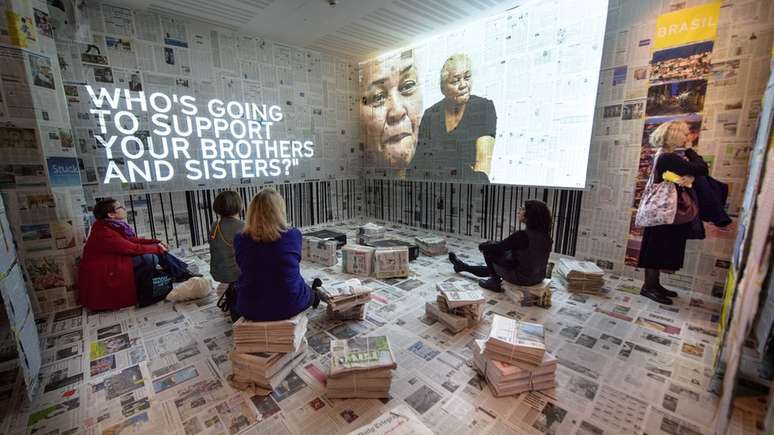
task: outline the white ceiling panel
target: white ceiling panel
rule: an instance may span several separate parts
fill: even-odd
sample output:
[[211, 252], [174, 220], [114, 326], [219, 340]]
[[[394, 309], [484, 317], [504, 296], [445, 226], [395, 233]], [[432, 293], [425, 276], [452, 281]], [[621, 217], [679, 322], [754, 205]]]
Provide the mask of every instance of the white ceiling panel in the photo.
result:
[[524, 0], [336, 0], [334, 6], [329, 5], [329, 0], [126, 0], [121, 3], [129, 7], [165, 15], [174, 15], [230, 28], [292, 45], [349, 56], [363, 61], [380, 53], [398, 48], [490, 15], [518, 6]]

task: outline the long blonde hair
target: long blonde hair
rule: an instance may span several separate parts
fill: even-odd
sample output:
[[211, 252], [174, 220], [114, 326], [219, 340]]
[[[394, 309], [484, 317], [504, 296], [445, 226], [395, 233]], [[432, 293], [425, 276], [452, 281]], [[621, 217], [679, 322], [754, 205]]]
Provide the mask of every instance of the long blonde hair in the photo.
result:
[[286, 203], [280, 194], [275, 190], [271, 188], [265, 188], [255, 195], [250, 204], [247, 213], [246, 225], [243, 232], [258, 242], [272, 242], [278, 240], [281, 236], [288, 228], [286, 213]]
[[650, 136], [650, 143], [655, 147], [659, 147], [658, 152], [672, 152], [676, 147], [681, 147], [685, 144], [687, 136], [690, 134], [690, 129], [687, 123], [680, 121], [670, 121], [662, 124], [653, 131]]

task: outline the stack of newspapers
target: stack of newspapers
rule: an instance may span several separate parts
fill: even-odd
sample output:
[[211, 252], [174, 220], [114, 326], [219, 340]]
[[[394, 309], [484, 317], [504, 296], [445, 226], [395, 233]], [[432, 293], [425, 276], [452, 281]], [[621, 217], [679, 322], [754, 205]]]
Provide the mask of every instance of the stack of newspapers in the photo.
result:
[[593, 262], [561, 258], [557, 267], [559, 280], [566, 288], [570, 292], [599, 293], [604, 284], [604, 271]]
[[545, 342], [543, 325], [533, 323], [523, 322], [494, 313], [490, 333], [486, 341], [483, 354], [486, 358], [511, 364], [518, 363], [525, 363], [537, 366], [543, 364], [545, 352]]
[[460, 281], [449, 281], [438, 283], [437, 286], [438, 294], [435, 302], [427, 302], [425, 306], [426, 315], [439, 321], [446, 325], [450, 331], [456, 333], [480, 321], [483, 313], [485, 299], [483, 294], [478, 288], [466, 288]]
[[290, 319], [278, 321], [256, 322], [241, 318], [234, 323], [233, 334], [236, 353], [252, 353], [259, 352], [280, 353], [295, 352], [300, 346], [307, 331], [308, 319], [303, 312]]
[[551, 283], [551, 279], [544, 279], [540, 284], [529, 286], [504, 285], [505, 295], [515, 303], [519, 303], [523, 306], [537, 306], [550, 309], [552, 302]]
[[346, 273], [364, 276], [370, 276], [373, 270], [374, 252], [376, 248], [360, 245], [346, 245], [341, 248], [342, 256], [342, 270]]
[[358, 243], [363, 244], [376, 240], [384, 239], [385, 235], [385, 228], [370, 222], [364, 225], [363, 225], [358, 228]]
[[384, 336], [375, 336], [371, 337], [356, 337], [345, 340], [330, 340], [330, 371], [326, 384], [328, 398], [389, 398], [392, 376], [392, 372], [397, 366], [388, 338]]
[[434, 236], [415, 236], [415, 241], [423, 255], [432, 256], [443, 255], [447, 253], [448, 251], [446, 244], [446, 240], [440, 237]]
[[302, 241], [302, 259], [327, 266], [332, 266], [336, 264], [337, 260], [336, 250], [338, 246], [336, 240], [325, 240], [310, 236], [303, 236]]
[[363, 285], [359, 280], [354, 278], [343, 282], [338, 282], [329, 284], [319, 287], [320, 298], [327, 304], [327, 312], [330, 318], [341, 320], [361, 320], [365, 318], [365, 307], [371, 298], [370, 294], [372, 289]]
[[486, 357], [484, 351], [486, 345], [484, 340], [474, 340], [474, 366], [485, 378], [495, 397], [499, 397], [519, 394], [528, 391], [533, 391], [549, 389], [555, 387], [555, 374], [557, 366], [557, 360], [553, 355], [546, 353], [540, 365], [533, 365], [521, 362], [506, 363]]
[[284, 353], [257, 352], [251, 353], [240, 353], [235, 351], [230, 354], [233, 372], [230, 378], [231, 385], [240, 390], [250, 390], [257, 394], [267, 395], [276, 388], [299, 363], [303, 360], [307, 345], [305, 337], [296, 351]]
[[409, 274], [409, 257], [408, 248], [404, 246], [402, 247], [392, 247], [376, 248], [374, 252], [374, 264], [373, 273], [376, 278], [388, 278], [407, 277]]
[[469, 288], [458, 281], [447, 281], [436, 284], [438, 295], [435, 302], [425, 302], [425, 315], [446, 325], [455, 334], [480, 321], [484, 310], [484, 294], [477, 288]]
[[233, 369], [233, 373], [229, 378], [232, 385], [236, 388], [243, 390], [251, 389], [255, 394], [266, 395], [272, 391], [296, 365], [300, 363], [303, 359], [307, 345], [305, 337], [308, 321], [306, 315], [302, 313], [288, 320], [265, 322], [254, 322], [241, 318], [233, 325], [233, 333], [235, 349], [230, 355]]

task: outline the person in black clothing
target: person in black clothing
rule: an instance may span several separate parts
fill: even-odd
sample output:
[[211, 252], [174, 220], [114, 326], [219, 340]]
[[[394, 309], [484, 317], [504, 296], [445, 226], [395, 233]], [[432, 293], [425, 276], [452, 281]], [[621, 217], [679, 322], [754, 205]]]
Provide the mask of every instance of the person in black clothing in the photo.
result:
[[420, 125], [416, 152], [410, 166], [421, 178], [426, 172], [447, 166], [452, 162], [457, 166], [456, 176], [467, 181], [488, 183], [492, 156], [496, 134], [496, 123], [497, 117], [495, 107], [492, 100], [472, 95], [472, 64], [470, 58], [463, 54], [457, 54], [448, 58], [442, 68], [440, 76], [440, 87], [444, 98], [424, 111]]
[[[682, 268], [683, 264], [687, 238], [692, 223], [670, 224], [644, 228], [637, 267], [644, 268], [644, 283], [640, 294], [657, 302], [668, 305], [672, 304], [671, 297], [677, 297], [677, 293], [667, 289], [660, 284], [660, 270], [676, 271]], [[650, 142], [652, 146], [660, 147], [656, 155], [653, 183], [661, 183], [663, 172], [670, 171], [682, 177], [690, 176], [695, 177], [708, 175], [708, 165], [692, 148], [693, 143], [688, 125], [684, 122], [670, 121], [659, 126], [650, 136]], [[685, 158], [675, 154], [674, 149], [685, 146]]]
[[479, 285], [483, 288], [497, 292], [502, 292], [501, 283], [503, 279], [513, 284], [527, 286], [539, 284], [545, 278], [548, 261], [552, 246], [552, 240], [550, 236], [551, 216], [546, 204], [541, 201], [533, 200], [528, 200], [518, 212], [518, 220], [526, 225], [526, 230], [519, 230], [500, 242], [484, 242], [478, 246], [483, 255], [487, 266], [476, 266], [467, 264], [459, 259], [453, 252], [449, 252], [449, 259], [453, 266], [456, 273], [467, 272], [486, 279], [479, 280]]

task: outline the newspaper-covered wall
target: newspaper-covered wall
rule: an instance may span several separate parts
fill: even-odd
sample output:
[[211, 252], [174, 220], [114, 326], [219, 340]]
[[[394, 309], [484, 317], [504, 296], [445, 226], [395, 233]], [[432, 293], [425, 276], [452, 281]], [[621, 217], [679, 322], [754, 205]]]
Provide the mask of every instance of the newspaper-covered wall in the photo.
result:
[[76, 265], [84, 239], [84, 199], [79, 161], [65, 97], [65, 90], [61, 70], [68, 67], [59, 63], [56, 44], [53, 38], [54, 26], [61, 32], [79, 38], [88, 34], [88, 22], [77, 9], [73, 1], [60, 2], [50, 8], [45, 0], [35, 0], [27, 2], [0, 2], [0, 11], [6, 19], [0, 37], [0, 150], [2, 157], [0, 168], [0, 190], [3, 194], [12, 232], [18, 247], [19, 262], [25, 273], [30, 302], [36, 313], [77, 306]]
[[[162, 192], [214, 187], [259, 185], [309, 179], [351, 178], [358, 175], [361, 157], [357, 144], [357, 121], [354, 108], [356, 79], [354, 60], [295, 47], [175, 16], [166, 16], [90, 1], [87, 7], [91, 31], [89, 40], [76, 40], [69, 35], [56, 35], [60, 62], [67, 66], [62, 72], [78, 156], [82, 160], [83, 182], [87, 189], [104, 194]], [[162, 152], [163, 141], [170, 139], [155, 122], [150, 109], [144, 112], [138, 102], [126, 110], [135, 116], [139, 125], [131, 136], [143, 142], [145, 150], [125, 149], [117, 143], [116, 152], [124, 157], [111, 159], [96, 136], [106, 138], [115, 133], [120, 141], [123, 136], [111, 120], [104, 130], [90, 110], [95, 105], [85, 86], [109, 91], [120, 90], [121, 99], [162, 94], [172, 99], [189, 96], [200, 114], [210, 113], [208, 103], [217, 100], [224, 105], [233, 102], [277, 106], [283, 115], [281, 120], [274, 119], [269, 131], [266, 117], [258, 120], [256, 136], [250, 132], [250, 138], [258, 140], [292, 139], [313, 142], [309, 150], [293, 155], [295, 161], [277, 171], [257, 169], [271, 153], [283, 153], [268, 146], [263, 155], [255, 155], [255, 143], [244, 143], [218, 159], [242, 161], [224, 174], [190, 178], [198, 171], [204, 174], [206, 158], [198, 144], [203, 139], [230, 140], [232, 145], [245, 137], [238, 130], [197, 132], [180, 138], [191, 141], [190, 157], [149, 158]], [[128, 177], [132, 156], [139, 155], [137, 162], [165, 160], [175, 172], [171, 180], [163, 181], [163, 177], [139, 178], [123, 183], [107, 176], [117, 170]], [[185, 123], [178, 108], [173, 111], [181, 125]], [[168, 123], [175, 129], [175, 120], [170, 116]], [[198, 162], [196, 170], [191, 170], [191, 162]], [[251, 156], [247, 157], [249, 147], [253, 147]], [[117, 165], [111, 170], [110, 161]]]

